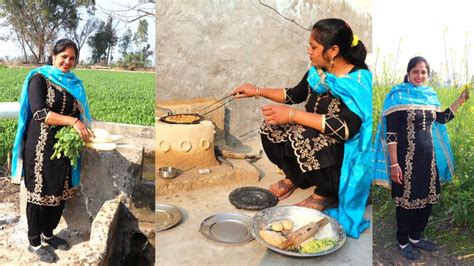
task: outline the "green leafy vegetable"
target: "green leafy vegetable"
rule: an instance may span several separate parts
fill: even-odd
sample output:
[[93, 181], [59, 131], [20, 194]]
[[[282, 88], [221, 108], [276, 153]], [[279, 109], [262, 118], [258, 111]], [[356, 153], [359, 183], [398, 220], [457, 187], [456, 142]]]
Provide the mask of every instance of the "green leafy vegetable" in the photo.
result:
[[73, 128], [69, 126], [65, 126], [56, 133], [55, 138], [59, 140], [54, 144], [54, 152], [50, 159], [52, 160], [61, 158], [63, 156], [69, 158], [72, 166], [76, 166], [78, 157], [79, 157], [81, 151], [85, 145], [85, 143], [82, 139], [77, 131]]

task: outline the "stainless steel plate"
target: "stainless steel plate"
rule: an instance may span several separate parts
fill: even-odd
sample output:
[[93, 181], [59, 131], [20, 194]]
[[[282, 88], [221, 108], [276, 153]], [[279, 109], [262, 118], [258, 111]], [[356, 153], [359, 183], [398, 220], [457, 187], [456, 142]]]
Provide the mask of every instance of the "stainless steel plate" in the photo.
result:
[[[295, 206], [278, 206], [265, 209], [257, 213], [252, 220], [251, 232], [257, 241], [269, 248], [279, 253], [291, 256], [300, 257], [312, 257], [325, 255], [333, 252], [340, 248], [345, 242], [346, 238], [346, 234], [341, 225], [336, 220], [322, 212], [313, 209]], [[332, 248], [317, 253], [307, 254], [287, 250], [283, 250], [268, 244], [259, 236], [259, 230], [263, 229], [267, 229], [270, 224], [277, 221], [287, 220], [291, 220], [294, 224], [292, 231], [296, 230], [301, 227], [312, 221], [316, 221], [326, 216], [330, 220], [329, 224], [321, 228], [320, 232], [319, 232], [314, 236], [319, 239], [319, 237], [317, 236], [332, 237], [336, 240], [336, 244]]]
[[174, 226], [180, 222], [182, 218], [182, 214], [180, 210], [176, 207], [171, 205], [163, 204], [156, 204], [155, 206], [155, 210], [156, 232], [168, 229]]
[[251, 233], [250, 230], [252, 219], [251, 217], [243, 214], [235, 213], [221, 213], [209, 217], [204, 220], [201, 224], [199, 231], [206, 237], [211, 240], [220, 244], [229, 245], [236, 245], [245, 243], [250, 241], [254, 238]]

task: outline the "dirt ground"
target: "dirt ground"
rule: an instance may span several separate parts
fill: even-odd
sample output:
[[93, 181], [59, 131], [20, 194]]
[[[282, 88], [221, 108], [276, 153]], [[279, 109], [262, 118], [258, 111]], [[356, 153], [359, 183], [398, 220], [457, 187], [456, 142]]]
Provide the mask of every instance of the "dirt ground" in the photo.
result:
[[[19, 207], [20, 203], [19, 200], [19, 196], [20, 186], [12, 183], [5, 177], [1, 177], [5, 175], [4, 174], [3, 168], [1, 171], [0, 169], [0, 203], [12, 203], [14, 206], [14, 210], [17, 215], [19, 215]], [[15, 223], [11, 224], [0, 224], [0, 229], [4, 229], [9, 228], [15, 225]]]
[[[450, 255], [448, 249], [449, 243], [441, 243], [435, 240], [433, 241], [441, 248], [437, 251], [433, 252], [420, 251], [421, 255], [419, 259], [415, 261], [413, 261], [406, 259], [400, 255], [396, 242], [396, 226], [394, 213], [390, 213], [390, 214], [380, 219], [374, 219], [373, 230], [373, 264], [376, 265], [474, 265], [474, 257], [460, 260], [455, 256]], [[374, 209], [378, 207], [374, 203]]]

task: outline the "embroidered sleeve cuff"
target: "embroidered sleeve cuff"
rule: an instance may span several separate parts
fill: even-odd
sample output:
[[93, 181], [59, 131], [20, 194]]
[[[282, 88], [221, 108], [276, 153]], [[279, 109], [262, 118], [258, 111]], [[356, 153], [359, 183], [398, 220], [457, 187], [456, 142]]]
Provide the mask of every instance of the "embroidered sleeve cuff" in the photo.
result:
[[[296, 104], [296, 102], [292, 99], [291, 94], [291, 90], [293, 89], [289, 88], [285, 88], [283, 89], [285, 102], [287, 104]], [[290, 92], [290, 95], [287, 93]]]
[[48, 108], [44, 108], [37, 111], [33, 114], [33, 119], [39, 122], [45, 122], [50, 112], [50, 110]]
[[324, 125], [325, 128], [324, 133], [329, 136], [333, 137], [339, 140], [347, 140], [349, 137], [349, 129], [347, 123], [337, 116], [329, 116], [325, 118]]
[[452, 107], [448, 107], [446, 111], [445, 110], [445, 115], [446, 121], [448, 121], [452, 120], [455, 116], [455, 115], [452, 109], [450, 108]]
[[395, 132], [387, 132], [387, 145], [396, 144], [398, 141], [398, 134]]

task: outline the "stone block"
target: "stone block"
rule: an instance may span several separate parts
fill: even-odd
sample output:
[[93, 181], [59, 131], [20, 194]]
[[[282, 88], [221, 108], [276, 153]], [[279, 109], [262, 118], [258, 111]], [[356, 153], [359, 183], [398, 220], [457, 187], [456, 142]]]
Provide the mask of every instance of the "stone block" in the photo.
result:
[[67, 202], [64, 210], [63, 217], [69, 230], [75, 230], [79, 231], [84, 235], [89, 235], [91, 226], [93, 221], [103, 204], [108, 200], [116, 198], [119, 194], [124, 193], [128, 196], [132, 196], [136, 184], [140, 181], [142, 169], [143, 153], [143, 147], [134, 145], [118, 145], [116, 150], [112, 151], [98, 151], [87, 149], [83, 150], [83, 155], [81, 177], [81, 184], [77, 190], [74, 197]]

